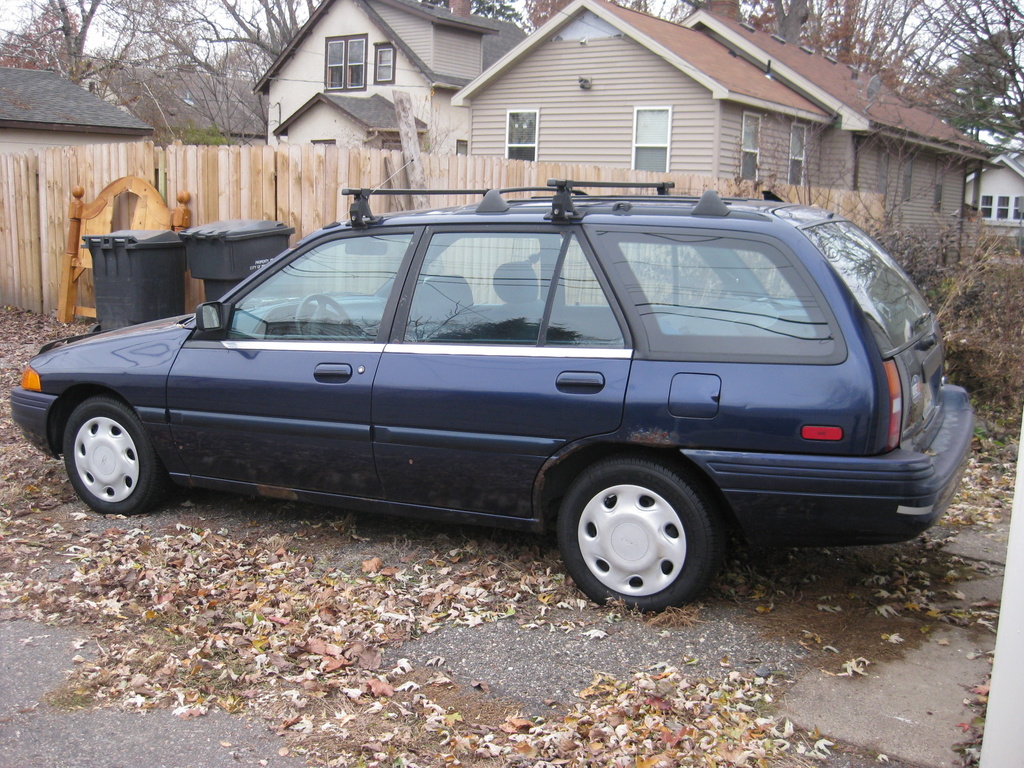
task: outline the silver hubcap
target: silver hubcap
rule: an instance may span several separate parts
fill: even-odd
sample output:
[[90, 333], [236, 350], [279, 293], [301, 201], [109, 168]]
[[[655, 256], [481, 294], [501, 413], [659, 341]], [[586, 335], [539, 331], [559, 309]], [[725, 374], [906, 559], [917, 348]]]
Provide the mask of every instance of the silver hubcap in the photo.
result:
[[128, 433], [118, 422], [106, 417], [95, 417], [83, 423], [75, 438], [75, 463], [80, 478], [92, 495], [106, 502], [119, 502], [129, 497], [137, 484], [139, 475], [139, 464], [135, 444]]
[[674, 509], [664, 498], [648, 489], [634, 485], [617, 485], [601, 491], [588, 502], [580, 518], [578, 529], [578, 539], [582, 555], [592, 573], [603, 585], [621, 594], [639, 596], [654, 594], [668, 587], [680, 574], [686, 557], [686, 541], [684, 532]]

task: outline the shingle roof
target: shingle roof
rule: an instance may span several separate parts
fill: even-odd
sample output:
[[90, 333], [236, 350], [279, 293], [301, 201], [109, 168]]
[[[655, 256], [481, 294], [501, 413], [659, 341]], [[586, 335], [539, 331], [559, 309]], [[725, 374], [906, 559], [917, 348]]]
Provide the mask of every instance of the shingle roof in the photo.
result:
[[[398, 132], [399, 128], [394, 103], [377, 94], [367, 97], [346, 96], [331, 94], [318, 93], [294, 113], [273, 132], [277, 135], [286, 134], [290, 126], [301, 116], [318, 103], [322, 103], [340, 111], [363, 127], [367, 131]], [[427, 124], [416, 118], [416, 130], [421, 132], [427, 130]]]
[[955, 145], [965, 150], [984, 151], [983, 147], [930, 112], [915, 106], [880, 82], [873, 98], [868, 97], [869, 74], [859, 73], [847, 66], [800, 46], [788, 43], [776, 36], [756, 30], [730, 19], [714, 16], [714, 21], [730, 30], [734, 38], [742, 39], [747, 45], [755, 46], [778, 64], [782, 64], [876, 126], [904, 131], [922, 138]]
[[765, 72], [744, 59], [736, 56], [731, 56], [721, 44], [704, 34], [665, 20], [598, 0], [609, 10], [625, 22], [728, 89], [733, 93], [824, 116], [826, 111], [776, 80], [766, 77]]
[[53, 72], [38, 70], [0, 68], [0, 127], [24, 127], [48, 130], [62, 130], [147, 135], [153, 132], [152, 127]]

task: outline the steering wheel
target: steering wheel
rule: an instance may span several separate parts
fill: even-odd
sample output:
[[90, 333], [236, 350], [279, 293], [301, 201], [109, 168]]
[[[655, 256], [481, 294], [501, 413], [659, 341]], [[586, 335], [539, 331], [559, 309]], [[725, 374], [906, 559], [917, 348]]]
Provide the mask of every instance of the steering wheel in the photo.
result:
[[339, 325], [349, 321], [349, 316], [342, 306], [334, 299], [326, 294], [319, 293], [309, 295], [304, 298], [297, 309], [295, 318], [298, 329], [304, 335], [335, 335], [331, 334], [316, 333], [318, 324], [327, 321], [333, 314], [333, 322]]

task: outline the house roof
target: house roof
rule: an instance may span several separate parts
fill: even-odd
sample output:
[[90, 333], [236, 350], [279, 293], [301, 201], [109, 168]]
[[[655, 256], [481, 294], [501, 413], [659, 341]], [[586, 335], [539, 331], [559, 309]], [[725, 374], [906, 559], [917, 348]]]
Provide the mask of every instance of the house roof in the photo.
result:
[[7, 68], [0, 68], [0, 127], [95, 133], [108, 133], [141, 136], [153, 134], [152, 127], [51, 71]]
[[[452, 13], [443, 7], [407, 0], [353, 0], [373, 22], [410, 61], [432, 85], [454, 88], [459, 88], [469, 82], [469, 78], [460, 78], [435, 72], [423, 61], [373, 8], [374, 4], [387, 5], [429, 20], [433, 24], [469, 31], [474, 31], [484, 36], [483, 51], [483, 65], [485, 69], [502, 56], [525, 36], [524, 32], [515, 25], [508, 22], [477, 16], [464, 17]], [[256, 84], [254, 91], [268, 91], [270, 83], [337, 0], [323, 0], [273, 63]]]
[[695, 13], [682, 22], [687, 27], [705, 32], [731, 50], [754, 60], [760, 67], [766, 67], [771, 61], [773, 76], [841, 117], [846, 130], [890, 129], [928, 141], [954, 147], [960, 151], [985, 156], [985, 148], [928, 111], [917, 107], [877, 80], [835, 60], [733, 20], [714, 15], [703, 10]]
[[639, 44], [661, 57], [710, 90], [715, 98], [727, 99], [797, 115], [808, 120], [827, 121], [831, 116], [817, 104], [776, 80], [766, 77], [764, 69], [741, 57], [732, 55], [725, 47], [707, 35], [650, 15], [620, 7], [604, 0], [576, 0], [466, 87], [455, 99], [456, 104], [463, 103], [524, 59], [585, 10], [589, 10]]
[[713, 79], [735, 96], [745, 96], [781, 106], [825, 116], [824, 110], [777, 80], [767, 77], [765, 70], [740, 57], [732, 56], [716, 41], [704, 34], [644, 13], [617, 6], [604, 0], [595, 0], [625, 22]]
[[[275, 129], [274, 135], [286, 135], [290, 127], [303, 115], [318, 104], [323, 104], [341, 113], [358, 124], [367, 131], [397, 132], [399, 128], [394, 103], [376, 93], [369, 97], [357, 97], [332, 94], [318, 93], [308, 101], [279, 126]], [[416, 127], [418, 132], [425, 132], [428, 126], [417, 118]]]

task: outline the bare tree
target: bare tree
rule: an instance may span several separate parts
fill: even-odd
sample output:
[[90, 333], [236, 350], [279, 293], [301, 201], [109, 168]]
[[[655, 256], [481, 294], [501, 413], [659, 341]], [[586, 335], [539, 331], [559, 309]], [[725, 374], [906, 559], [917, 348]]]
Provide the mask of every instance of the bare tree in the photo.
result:
[[1014, 143], [1019, 149], [1024, 140], [1024, 8], [1018, 0], [942, 0], [931, 19], [933, 33], [941, 45], [946, 60], [926, 85], [924, 93], [943, 114], [962, 129], [981, 139], [1000, 144]]
[[7, 65], [53, 70], [75, 83], [81, 83], [94, 72], [95, 65], [86, 52], [86, 46], [105, 0], [34, 0], [27, 6], [28, 18], [22, 26], [6, 34], [0, 42], [0, 57]]

